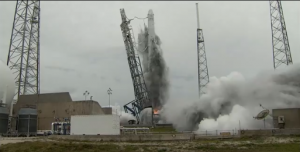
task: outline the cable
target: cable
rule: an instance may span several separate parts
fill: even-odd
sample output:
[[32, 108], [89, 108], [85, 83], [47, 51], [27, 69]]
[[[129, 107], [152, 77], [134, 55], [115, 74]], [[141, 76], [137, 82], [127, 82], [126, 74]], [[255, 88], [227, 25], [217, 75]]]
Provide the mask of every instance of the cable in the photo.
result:
[[135, 16], [134, 18], [130, 19], [126, 16], [127, 19], [130, 20], [138, 19], [143, 20], [148, 18], [149, 17], [141, 18]]
[[133, 18], [142, 19], [143, 20], [149, 18], [147, 17], [143, 18], [135, 17]]

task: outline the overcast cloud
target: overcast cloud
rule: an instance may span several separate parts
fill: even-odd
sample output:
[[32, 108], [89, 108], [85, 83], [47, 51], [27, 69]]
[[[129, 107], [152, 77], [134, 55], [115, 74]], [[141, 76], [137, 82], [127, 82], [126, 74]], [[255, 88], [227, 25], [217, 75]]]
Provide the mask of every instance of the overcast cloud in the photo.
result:
[[[135, 99], [120, 26], [121, 20], [119, 8], [124, 8], [128, 18], [138, 17], [142, 18], [146, 17], [149, 9], [153, 9], [155, 20], [155, 29], [162, 41], [162, 47], [165, 59], [170, 71], [171, 85], [170, 100], [179, 100], [183, 102], [190, 100], [196, 100], [198, 96], [197, 75], [196, 30], [196, 17], [195, 2], [162, 2], [154, 1], [150, 2], [132, 1], [112, 2], [90, 1], [54, 1], [41, 1], [41, 92], [59, 92], [63, 91], [70, 92], [73, 100], [84, 100], [83, 91], [88, 90], [94, 98], [103, 106], [108, 104], [107, 88], [114, 90], [111, 99], [112, 104], [117, 103], [122, 105]], [[199, 1], [200, 22], [204, 35], [210, 76], [222, 76], [227, 75], [232, 71], [239, 71], [246, 77], [251, 77], [260, 71], [273, 69], [272, 58], [272, 49], [269, 6], [268, 1], [220, 2], [209, 2]], [[300, 61], [300, 29], [299, 18], [300, 2], [287, 2], [282, 2], [294, 64]], [[0, 60], [6, 62], [16, 2], [0, 1]], [[144, 24], [143, 20], [133, 20], [132, 24], [137, 41], [137, 33]]]

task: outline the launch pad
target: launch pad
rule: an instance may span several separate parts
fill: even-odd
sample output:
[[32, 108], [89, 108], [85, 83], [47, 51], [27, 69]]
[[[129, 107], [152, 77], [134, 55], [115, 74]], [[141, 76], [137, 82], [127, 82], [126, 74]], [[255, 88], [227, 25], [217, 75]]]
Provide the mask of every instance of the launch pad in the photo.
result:
[[[19, 74], [15, 77], [15, 81], [17, 92], [14, 98], [18, 99], [22, 95], [31, 94], [40, 95], [40, 12], [40, 1], [17, 1], [10, 44], [7, 61], [7, 65], [13, 72]], [[153, 95], [146, 83], [144, 76], [145, 71], [147, 71], [147, 67], [142, 67], [142, 63], [138, 54], [137, 53], [137, 44], [135, 41], [130, 22], [134, 19], [127, 19], [124, 9], [120, 9], [122, 20], [121, 29], [126, 50], [128, 62], [134, 89], [135, 99], [123, 106], [126, 113], [130, 113], [137, 118], [138, 123], [140, 119], [140, 113], [147, 108], [151, 108], [152, 123], [158, 123], [160, 116], [154, 113], [157, 109], [157, 105], [154, 104]], [[273, 59], [274, 69], [283, 64], [289, 65], [293, 64], [290, 48], [287, 35], [286, 27], [283, 15], [282, 6], [280, 1], [270, 1], [270, 10], [273, 47]], [[205, 52], [203, 33], [198, 20], [197, 36], [198, 66], [198, 79], [199, 93], [205, 93], [205, 86], [209, 81], [208, 69]], [[152, 10], [149, 10], [148, 15], [148, 39], [146, 49], [151, 50], [154, 46], [156, 40], [154, 21], [154, 14]]]

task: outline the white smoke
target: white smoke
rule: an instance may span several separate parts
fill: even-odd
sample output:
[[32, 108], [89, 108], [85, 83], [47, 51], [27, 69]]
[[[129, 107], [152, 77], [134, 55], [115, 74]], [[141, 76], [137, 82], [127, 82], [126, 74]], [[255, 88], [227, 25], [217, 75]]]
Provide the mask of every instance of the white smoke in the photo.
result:
[[[233, 106], [231, 113], [227, 115], [221, 115], [216, 119], [204, 119], [199, 125], [199, 130], [197, 131], [208, 130], [231, 130], [240, 128], [241, 129], [256, 129], [263, 128], [264, 126], [263, 121], [260, 121], [252, 118], [257, 114], [257, 113], [251, 110], [249, 110], [237, 104]], [[268, 128], [272, 127], [267, 120], [266, 124], [266, 128]]]
[[147, 108], [143, 109], [140, 113], [140, 118], [139, 123], [144, 125], [149, 124], [153, 123], [152, 122], [152, 108]]
[[136, 120], [136, 118], [132, 115], [128, 113], [125, 113], [125, 111], [122, 111], [122, 109], [120, 105], [116, 104], [113, 106], [111, 106], [112, 110], [112, 114], [119, 115], [120, 117], [120, 121], [121, 125], [125, 125], [129, 124], [128, 121], [131, 120]]
[[149, 47], [148, 43], [149, 35], [148, 31], [148, 27], [144, 26], [144, 30], [141, 30], [138, 36], [138, 51], [142, 57], [142, 63], [145, 81], [149, 95], [150, 99], [152, 103], [147, 103], [147, 105], [151, 105], [152, 106], [156, 109], [160, 109], [163, 104], [165, 104], [168, 99], [169, 95], [169, 90], [168, 69], [166, 63], [164, 59], [163, 54], [161, 47], [161, 42], [160, 38], [156, 35], [154, 40], [150, 42], [153, 44], [151, 46], [153, 47]]
[[[213, 77], [210, 78], [210, 82], [207, 87], [207, 93], [200, 98], [200, 101], [192, 102], [179, 102], [177, 103], [170, 101], [164, 106], [162, 115], [179, 130], [188, 130], [227, 129], [239, 128], [239, 120], [244, 128], [263, 128], [263, 123], [258, 120], [254, 120], [253, 117], [263, 109], [258, 106], [261, 104], [268, 109], [283, 108], [300, 107], [300, 64], [296, 64], [286, 68], [283, 70], [269, 71], [260, 73], [254, 78], [247, 80], [238, 72], [232, 72], [226, 77], [217, 78]], [[271, 127], [271, 125], [267, 123], [267, 127]]]
[[120, 121], [121, 125], [126, 125], [130, 123], [127, 121], [131, 120], [135, 120], [136, 122], [136, 118], [132, 115], [128, 113], [122, 112], [120, 117]]
[[[15, 94], [15, 87], [14, 76], [12, 72], [9, 68], [4, 62], [0, 60], [0, 94], [0, 103], [5, 103], [8, 108], [10, 107], [12, 102], [13, 102], [13, 98]], [[3, 100], [5, 100], [4, 98], [6, 92], [6, 101]]]

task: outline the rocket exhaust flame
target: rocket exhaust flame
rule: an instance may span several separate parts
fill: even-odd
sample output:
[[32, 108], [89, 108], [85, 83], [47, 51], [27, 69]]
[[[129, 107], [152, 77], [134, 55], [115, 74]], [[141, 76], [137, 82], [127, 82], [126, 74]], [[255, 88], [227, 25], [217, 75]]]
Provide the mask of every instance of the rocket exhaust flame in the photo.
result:
[[154, 109], [153, 112], [153, 114], [159, 114], [159, 111], [156, 109]]

